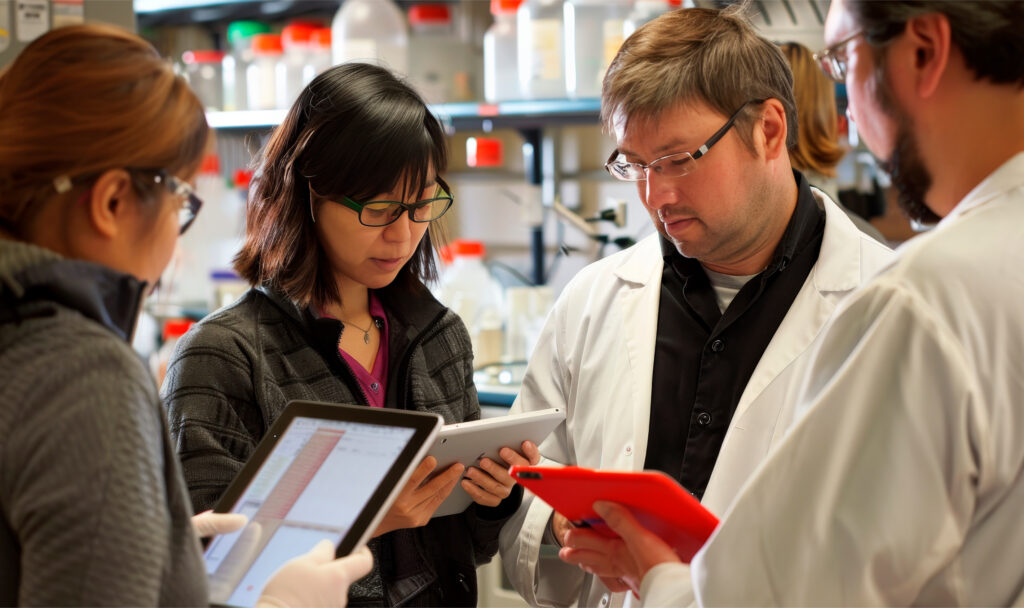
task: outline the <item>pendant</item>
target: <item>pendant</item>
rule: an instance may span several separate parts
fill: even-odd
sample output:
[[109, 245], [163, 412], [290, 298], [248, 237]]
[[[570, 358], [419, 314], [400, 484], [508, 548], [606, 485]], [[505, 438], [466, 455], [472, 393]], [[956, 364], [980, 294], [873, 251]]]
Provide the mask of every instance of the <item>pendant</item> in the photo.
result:
[[369, 345], [370, 341], [370, 337], [369, 332], [368, 330], [364, 332], [364, 343]]

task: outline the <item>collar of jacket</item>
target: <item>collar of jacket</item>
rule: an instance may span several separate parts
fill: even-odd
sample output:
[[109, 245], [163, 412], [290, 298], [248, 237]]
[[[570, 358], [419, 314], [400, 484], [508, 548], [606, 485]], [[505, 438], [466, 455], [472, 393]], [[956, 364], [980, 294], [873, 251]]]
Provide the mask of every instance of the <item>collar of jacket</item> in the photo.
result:
[[147, 285], [134, 277], [95, 263], [65, 258], [52, 251], [24, 242], [0, 238], [0, 316], [4, 321], [53, 314], [53, 309], [48, 303], [70, 308], [99, 323], [126, 341], [131, 339]]
[[[422, 283], [417, 281], [412, 291], [396, 289], [392, 284], [375, 292], [382, 303], [389, 319], [389, 350], [395, 355], [402, 353], [404, 359], [407, 348], [417, 341], [419, 336], [448, 311]], [[339, 320], [314, 316], [310, 307], [296, 302], [269, 283], [256, 288], [269, 299], [288, 317], [294, 320], [307, 331], [312, 345], [325, 357], [333, 361], [336, 355], [343, 324]], [[391, 376], [400, 370], [392, 365]]]

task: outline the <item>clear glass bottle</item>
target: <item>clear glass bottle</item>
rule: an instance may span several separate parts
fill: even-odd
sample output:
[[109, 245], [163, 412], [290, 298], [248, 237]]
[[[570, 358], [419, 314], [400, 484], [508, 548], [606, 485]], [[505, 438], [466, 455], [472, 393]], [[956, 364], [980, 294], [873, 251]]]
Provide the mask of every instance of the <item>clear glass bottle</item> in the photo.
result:
[[210, 50], [194, 50], [183, 53], [184, 74], [190, 86], [200, 100], [207, 111], [217, 111], [223, 109], [222, 61], [225, 55], [224, 51]]
[[283, 50], [280, 34], [257, 34], [252, 37], [253, 62], [248, 65], [246, 73], [246, 81], [249, 110], [269, 110], [284, 106], [286, 97], [284, 86], [285, 67], [282, 60]]

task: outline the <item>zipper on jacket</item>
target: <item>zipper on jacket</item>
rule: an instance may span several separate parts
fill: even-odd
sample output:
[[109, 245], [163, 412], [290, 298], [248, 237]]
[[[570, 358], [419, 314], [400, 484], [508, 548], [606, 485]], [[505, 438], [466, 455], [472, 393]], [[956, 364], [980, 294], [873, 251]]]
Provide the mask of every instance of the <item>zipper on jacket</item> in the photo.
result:
[[398, 377], [399, 385], [398, 402], [402, 409], [407, 410], [409, 409], [406, 389], [410, 375], [410, 368], [409, 364], [413, 353], [416, 347], [423, 341], [424, 337], [434, 326], [438, 324], [448, 311], [445, 307], [439, 314], [426, 325], [408, 345], [402, 357], [399, 369], [405, 372]]

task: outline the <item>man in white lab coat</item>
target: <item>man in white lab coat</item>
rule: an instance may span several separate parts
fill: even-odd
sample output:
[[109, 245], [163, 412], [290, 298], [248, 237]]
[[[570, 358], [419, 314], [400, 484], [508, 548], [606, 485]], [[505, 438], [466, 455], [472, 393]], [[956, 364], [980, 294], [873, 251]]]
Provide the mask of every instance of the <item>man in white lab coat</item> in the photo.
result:
[[[921, 220], [940, 220], [936, 228], [902, 247], [894, 264], [841, 305], [816, 345], [800, 391], [795, 426], [742, 491], [713, 537], [693, 561], [692, 578], [698, 602], [710, 605], [1018, 605], [1024, 602], [1024, 525], [1024, 264], [1024, 2], [991, 2], [834, 0], [825, 26], [827, 49], [818, 55], [827, 73], [846, 84], [853, 116], [867, 145], [889, 164], [905, 210]], [[648, 605], [675, 605], [687, 602], [686, 569], [659, 539], [643, 529], [619, 506], [608, 504], [597, 507], [625, 540], [594, 544], [584, 534], [568, 540], [580, 551], [616, 557], [615, 574], [632, 583]]]
[[[546, 462], [622, 470], [659, 469], [671, 475], [714, 511], [721, 513], [779, 436], [775, 421], [789, 414], [779, 409], [806, 352], [842, 297], [863, 283], [890, 259], [891, 251], [859, 231], [831, 200], [810, 188], [802, 175], [792, 169], [787, 150], [797, 141], [792, 79], [786, 58], [733, 10], [692, 9], [669, 13], [641, 28], [623, 45], [605, 77], [601, 116], [618, 143], [606, 166], [613, 177], [634, 182], [658, 232], [633, 247], [587, 267], [567, 286], [547, 320], [513, 411], [526, 411], [556, 406], [566, 410], [567, 422], [540, 447]], [[501, 533], [502, 561], [512, 583], [531, 605], [606, 605], [623, 603], [628, 587], [613, 575], [598, 580], [554, 556], [570, 525], [541, 501], [529, 498]]]

